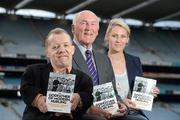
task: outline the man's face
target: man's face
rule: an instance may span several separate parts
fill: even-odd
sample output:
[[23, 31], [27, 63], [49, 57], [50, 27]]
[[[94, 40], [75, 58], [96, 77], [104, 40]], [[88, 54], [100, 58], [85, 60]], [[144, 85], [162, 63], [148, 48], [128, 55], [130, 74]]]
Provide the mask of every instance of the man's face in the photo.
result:
[[46, 50], [46, 55], [50, 60], [52, 65], [58, 68], [65, 67], [69, 67], [67, 66], [71, 65], [72, 60], [72, 56], [74, 53], [74, 46], [71, 44], [70, 39], [68, 35], [64, 33], [59, 33], [61, 34], [53, 34], [49, 36], [48, 42], [48, 46]]
[[80, 13], [75, 22], [76, 23], [72, 25], [72, 31], [76, 40], [80, 42], [79, 43], [85, 47], [90, 47], [92, 45], [98, 34], [99, 27], [99, 23], [96, 15], [90, 12], [86, 12], [88, 11]]

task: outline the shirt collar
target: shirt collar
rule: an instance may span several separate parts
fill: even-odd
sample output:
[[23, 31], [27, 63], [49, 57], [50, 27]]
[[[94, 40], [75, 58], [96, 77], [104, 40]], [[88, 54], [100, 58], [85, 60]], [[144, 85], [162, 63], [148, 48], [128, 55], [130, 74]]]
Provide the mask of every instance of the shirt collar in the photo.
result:
[[[85, 53], [87, 49], [88, 48], [86, 48], [80, 44], [77, 40], [73, 39], [74, 42], [80, 50], [85, 60], [86, 58], [86, 57]], [[92, 53], [92, 46], [87, 50], [90, 50]]]

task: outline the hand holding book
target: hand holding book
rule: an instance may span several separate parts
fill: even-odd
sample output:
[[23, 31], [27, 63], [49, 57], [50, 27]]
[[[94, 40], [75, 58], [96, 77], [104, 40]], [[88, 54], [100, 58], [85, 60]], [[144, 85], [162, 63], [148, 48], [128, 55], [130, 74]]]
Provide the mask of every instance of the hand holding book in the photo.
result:
[[105, 83], [100, 85], [94, 86], [93, 94], [94, 98], [94, 108], [97, 108], [94, 111], [96, 110], [98, 112], [94, 112], [100, 114], [100, 116], [102, 116], [106, 118], [107, 119], [109, 119], [111, 117], [119, 117], [124, 116], [127, 112], [127, 108], [124, 104], [119, 102], [120, 101], [117, 101], [116, 97], [112, 83], [113, 82], [108, 82], [110, 83]]
[[78, 93], [74, 93], [70, 102], [72, 103], [71, 106], [71, 110], [75, 110], [80, 103], [81, 99], [79, 94]]
[[156, 97], [158, 93], [159, 95], [159, 90], [156, 86], [156, 82], [158, 82], [154, 79], [147, 78], [143, 77], [140, 77], [136, 76], [133, 90], [131, 100], [136, 103], [136, 108], [139, 109], [151, 111], [152, 109], [153, 101], [154, 97]]
[[160, 91], [158, 87], [154, 87], [152, 90], [152, 94], [154, 97], [158, 97], [156, 96], [158, 95]]
[[[139, 109], [137, 108], [136, 107], [136, 103], [131, 100], [132, 99], [126, 98], [125, 97], [124, 101], [126, 105], [127, 105], [130, 110], [133, 109]], [[160, 90], [156, 87], [152, 88], [152, 91], [151, 92], [154, 97], [157, 97], [158, 93], [159, 95]]]
[[133, 109], [137, 109], [136, 106], [135, 102], [134, 102], [130, 99], [129, 98], [125, 98], [124, 101], [126, 105], [127, 105], [130, 110]]
[[49, 111], [54, 112], [67, 113], [71, 113], [71, 110], [75, 110], [78, 105], [80, 101], [80, 97], [79, 94], [75, 93], [74, 94], [74, 89], [75, 79], [76, 75], [72, 74], [62, 74], [51, 72], [49, 76], [48, 90], [47, 91], [46, 102], [48, 110]]
[[88, 113], [96, 115], [106, 117], [104, 118], [109, 119], [111, 117], [111, 113], [110, 112], [99, 107], [93, 106], [93, 105], [89, 108]]
[[118, 101], [118, 103], [119, 109], [118, 109], [116, 114], [111, 115], [111, 118], [116, 118], [117, 117], [118, 118], [124, 116], [127, 112], [127, 107], [125, 106], [126, 105]]
[[45, 103], [46, 96], [43, 96], [43, 95], [39, 93], [35, 98], [32, 104], [32, 106], [33, 106], [39, 109], [42, 113], [46, 113], [48, 110], [47, 111], [46, 101]]

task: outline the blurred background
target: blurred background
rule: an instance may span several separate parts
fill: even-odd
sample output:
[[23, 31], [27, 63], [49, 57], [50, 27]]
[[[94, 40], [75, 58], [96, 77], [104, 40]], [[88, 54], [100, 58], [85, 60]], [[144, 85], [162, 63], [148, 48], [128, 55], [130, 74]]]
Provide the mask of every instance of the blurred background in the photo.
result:
[[21, 120], [25, 105], [21, 98], [19, 90], [21, 80], [21, 76], [27, 65], [38, 63], [46, 62], [46, 58], [44, 55], [44, 41], [45, 37], [50, 30], [57, 27], [63, 28], [69, 32], [72, 35], [71, 31], [72, 17], [78, 11], [87, 9], [92, 11], [98, 15], [100, 19], [100, 29], [98, 38], [96, 39], [94, 47], [101, 52], [105, 51], [104, 37], [108, 22], [112, 18], [121, 18], [129, 25], [132, 31], [130, 42], [126, 50], [129, 53], [140, 57], [143, 65], [144, 76], [150, 78], [157, 79], [157, 85], [161, 91], [159, 96], [154, 100], [153, 109], [151, 112], [146, 111], [148, 117], [152, 120], [180, 120], [180, 43], [180, 0], [103, 0], [28, 0], [0, 0], [0, 112], [1, 120]]

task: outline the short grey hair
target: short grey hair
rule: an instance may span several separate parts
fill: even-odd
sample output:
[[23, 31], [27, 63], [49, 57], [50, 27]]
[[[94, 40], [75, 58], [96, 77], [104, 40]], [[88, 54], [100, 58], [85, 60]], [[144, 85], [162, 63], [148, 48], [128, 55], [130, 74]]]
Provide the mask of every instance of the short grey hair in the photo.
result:
[[94, 14], [97, 18], [97, 20], [98, 24], [100, 20], [97, 15], [93, 12], [89, 10], [85, 10], [81, 11], [75, 14], [73, 18], [72, 24], [75, 25], [77, 21], [77, 20], [81, 14], [81, 13], [86, 12], [88, 12]]

